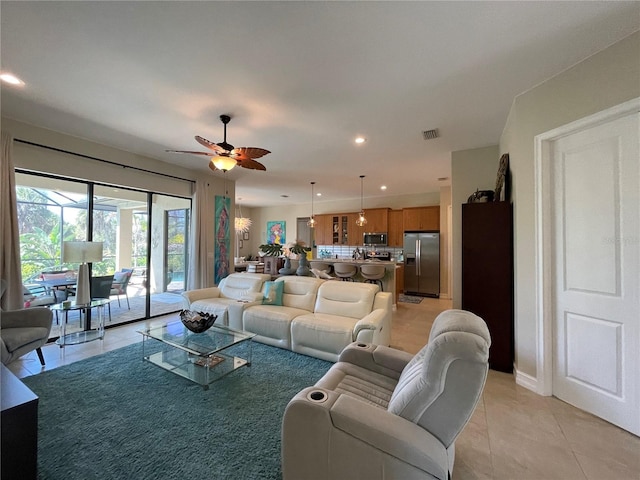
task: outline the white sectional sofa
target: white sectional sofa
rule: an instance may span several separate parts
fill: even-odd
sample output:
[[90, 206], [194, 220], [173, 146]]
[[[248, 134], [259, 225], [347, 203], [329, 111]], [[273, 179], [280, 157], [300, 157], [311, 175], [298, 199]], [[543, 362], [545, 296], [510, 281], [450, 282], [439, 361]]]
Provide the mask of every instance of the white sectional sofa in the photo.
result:
[[[326, 281], [312, 277], [282, 276], [274, 281], [283, 283], [282, 305], [262, 305], [262, 297], [248, 302], [246, 297], [227, 304], [229, 327], [256, 333], [256, 341], [334, 362], [338, 360], [339, 355], [346, 346], [355, 341], [388, 346], [390, 342], [392, 313], [392, 293], [380, 291], [378, 285], [354, 282]], [[183, 294], [186, 299], [197, 298], [204, 302], [204, 298], [197, 290]], [[197, 311], [202, 303], [195, 302], [184, 307]], [[249, 275], [244, 272], [226, 277]]]
[[242, 305], [241, 301], [255, 301], [262, 298], [262, 289], [265, 281], [270, 280], [271, 276], [267, 274], [241, 273], [243, 274], [232, 274], [221, 280], [217, 287], [212, 287], [188, 291], [182, 293], [184, 309], [214, 314], [218, 316], [216, 323], [226, 325], [228, 325], [228, 312], [229, 306], [238, 304]]

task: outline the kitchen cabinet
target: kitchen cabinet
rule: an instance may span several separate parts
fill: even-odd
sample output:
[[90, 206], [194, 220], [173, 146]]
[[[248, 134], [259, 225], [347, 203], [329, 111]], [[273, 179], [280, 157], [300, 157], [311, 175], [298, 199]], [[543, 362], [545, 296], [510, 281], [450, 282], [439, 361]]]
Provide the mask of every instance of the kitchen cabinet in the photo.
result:
[[388, 243], [389, 247], [403, 247], [403, 235], [404, 231], [403, 224], [403, 210], [389, 210], [388, 215]]
[[315, 241], [315, 245], [332, 245], [332, 234], [333, 228], [332, 219], [332, 215], [328, 214], [322, 214], [320, 215], [314, 215], [314, 219], [316, 220], [316, 225], [314, 229]]
[[[359, 217], [359, 213], [353, 213], [349, 215], [349, 245], [358, 246], [363, 246], [363, 235], [367, 229], [368, 224], [362, 227], [357, 225], [356, 222]], [[367, 216], [367, 212], [365, 212], [365, 219]]]
[[349, 236], [349, 214], [345, 213], [340, 214], [336, 214], [332, 215], [332, 225], [331, 244], [336, 245], [351, 245]]
[[411, 231], [415, 230], [428, 231], [440, 231], [440, 206], [428, 206], [426, 207], [412, 207], [403, 209], [403, 227], [404, 231]]
[[508, 202], [489, 202], [462, 204], [462, 309], [470, 311], [484, 319], [489, 329], [491, 337], [491, 345], [489, 355], [489, 367], [495, 370], [511, 373], [513, 369], [514, 353], [513, 260], [513, 224], [512, 205]]
[[365, 217], [367, 220], [367, 224], [363, 227], [363, 233], [367, 232], [376, 233], [388, 233], [388, 218], [389, 208], [377, 208], [373, 209], [365, 209]]

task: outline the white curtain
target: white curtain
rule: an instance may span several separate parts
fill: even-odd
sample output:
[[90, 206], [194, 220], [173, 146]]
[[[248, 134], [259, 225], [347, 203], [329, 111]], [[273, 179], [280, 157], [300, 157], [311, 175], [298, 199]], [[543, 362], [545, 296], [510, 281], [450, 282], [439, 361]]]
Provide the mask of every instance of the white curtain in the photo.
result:
[[10, 310], [23, 308], [23, 298], [20, 255], [19, 232], [17, 216], [17, 206], [15, 186], [15, 175], [12, 154], [13, 138], [8, 132], [2, 132], [1, 137], [0, 182], [0, 226], [1, 230], [0, 277], [6, 280], [6, 289], [1, 301], [2, 310]]
[[187, 285], [188, 290], [214, 286], [214, 253], [213, 246], [215, 217], [214, 208], [214, 198], [210, 182], [206, 180], [197, 180], [195, 184], [195, 193], [193, 197], [190, 254], [190, 267]]

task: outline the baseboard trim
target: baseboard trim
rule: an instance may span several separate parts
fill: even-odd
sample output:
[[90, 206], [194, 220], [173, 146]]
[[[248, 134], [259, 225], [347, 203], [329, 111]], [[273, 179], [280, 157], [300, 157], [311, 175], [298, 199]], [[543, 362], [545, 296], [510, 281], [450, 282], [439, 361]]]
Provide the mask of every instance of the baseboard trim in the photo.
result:
[[515, 369], [515, 378], [516, 384], [528, 389], [536, 393], [541, 394], [538, 390], [538, 381], [536, 377], [530, 375], [518, 370], [519, 369]]

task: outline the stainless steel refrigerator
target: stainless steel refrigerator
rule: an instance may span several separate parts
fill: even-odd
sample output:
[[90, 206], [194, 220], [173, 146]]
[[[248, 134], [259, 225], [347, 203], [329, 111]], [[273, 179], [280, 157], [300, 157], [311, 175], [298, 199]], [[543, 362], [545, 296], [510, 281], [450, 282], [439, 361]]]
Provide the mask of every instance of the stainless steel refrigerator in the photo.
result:
[[404, 293], [425, 296], [430, 296], [439, 297], [440, 289], [440, 259], [439, 232], [419, 232], [409, 231], [404, 233]]

